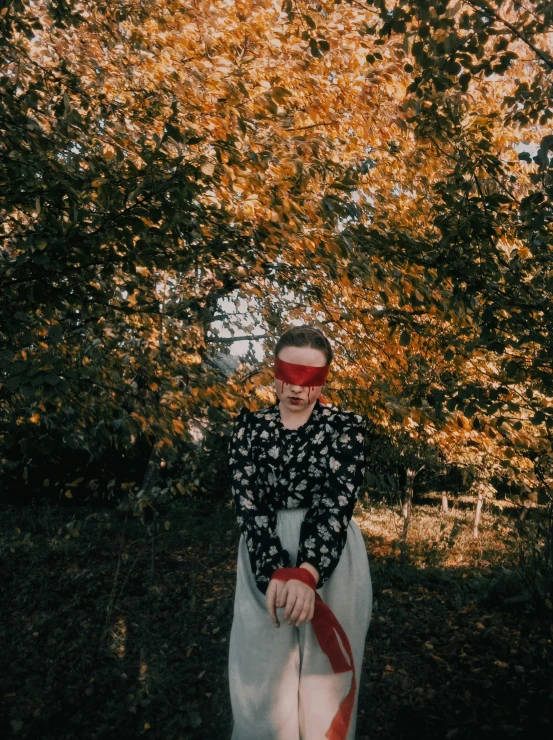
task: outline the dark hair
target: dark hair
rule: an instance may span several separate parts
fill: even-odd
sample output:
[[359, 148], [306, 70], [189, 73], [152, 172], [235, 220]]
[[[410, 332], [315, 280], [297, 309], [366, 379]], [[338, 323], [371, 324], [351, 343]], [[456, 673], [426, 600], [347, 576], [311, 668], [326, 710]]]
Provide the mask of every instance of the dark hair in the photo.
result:
[[322, 351], [326, 358], [328, 364], [330, 364], [333, 358], [333, 351], [329, 341], [322, 331], [317, 328], [307, 325], [293, 326], [284, 332], [278, 341], [275, 347], [275, 356], [278, 357], [280, 351], [286, 347], [310, 347]]

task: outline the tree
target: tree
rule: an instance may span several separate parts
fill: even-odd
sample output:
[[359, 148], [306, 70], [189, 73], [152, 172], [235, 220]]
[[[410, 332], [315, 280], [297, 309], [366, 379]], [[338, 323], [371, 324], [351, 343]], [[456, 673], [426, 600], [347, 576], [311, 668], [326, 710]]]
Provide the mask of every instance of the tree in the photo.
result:
[[522, 12], [510, 3], [448, 2], [355, 3], [261, 2], [130, 2], [52, 4], [36, 9], [12, 2], [0, 18], [3, 239], [0, 310], [2, 329], [0, 405], [8, 427], [0, 445], [18, 476], [38, 455], [78, 448], [93, 457], [110, 448], [130, 452], [141, 434], [147, 438], [155, 473], [164, 461], [177, 464], [191, 418], [222, 426], [244, 392], [266, 398], [267, 368], [242, 368], [230, 380], [216, 368], [215, 354], [229, 350], [216, 327], [252, 333], [251, 316], [229, 316], [222, 297], [252, 307], [262, 333], [271, 338], [287, 320], [307, 318], [329, 328], [338, 349], [331, 398], [346, 403], [351, 399], [377, 423], [438, 447], [448, 463], [474, 467], [480, 477], [504, 475], [529, 492], [538, 484], [531, 457], [551, 449], [551, 141], [539, 129], [550, 120], [551, 51], [545, 34], [552, 18], [549, 4], [531, 0]]

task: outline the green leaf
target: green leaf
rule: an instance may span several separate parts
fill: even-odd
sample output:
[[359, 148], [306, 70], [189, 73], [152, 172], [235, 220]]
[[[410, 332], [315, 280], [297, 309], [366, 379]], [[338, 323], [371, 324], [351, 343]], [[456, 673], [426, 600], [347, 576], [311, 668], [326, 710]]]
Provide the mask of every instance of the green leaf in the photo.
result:
[[61, 341], [63, 337], [63, 330], [61, 324], [56, 324], [51, 326], [48, 332], [48, 336], [55, 344]]
[[467, 72], [460, 75], [459, 80], [459, 84], [462, 90], [466, 92], [468, 90], [468, 86], [472, 77], [473, 76], [469, 73]]
[[518, 374], [519, 370], [519, 366], [517, 362], [513, 360], [511, 360], [505, 364], [505, 372], [509, 378], [515, 379]]
[[8, 390], [15, 390], [20, 387], [21, 383], [23, 382], [23, 378], [20, 376], [11, 376], [6, 382], [4, 387]]
[[199, 713], [195, 711], [189, 713], [189, 721], [190, 727], [195, 728], [199, 727], [202, 722], [202, 721], [201, 717]]
[[367, 485], [371, 487], [375, 487], [377, 483], [377, 479], [376, 478], [372, 473], [367, 470], [365, 477], [366, 486]]
[[446, 406], [447, 410], [451, 412], [455, 410], [458, 404], [458, 399], [454, 398], [450, 398], [446, 403]]
[[59, 384], [61, 379], [59, 376], [52, 373], [49, 373], [44, 376], [44, 381], [50, 385], [55, 386]]
[[312, 56], [316, 57], [320, 57], [321, 55], [317, 41], [313, 38], [310, 38], [309, 42], [309, 46], [311, 51]]
[[171, 138], [180, 143], [184, 141], [181, 131], [174, 125], [170, 123], [166, 123], [165, 128], [166, 136]]
[[207, 411], [207, 415], [209, 420], [215, 422], [226, 420], [226, 416], [218, 407], [214, 406], [209, 406]]

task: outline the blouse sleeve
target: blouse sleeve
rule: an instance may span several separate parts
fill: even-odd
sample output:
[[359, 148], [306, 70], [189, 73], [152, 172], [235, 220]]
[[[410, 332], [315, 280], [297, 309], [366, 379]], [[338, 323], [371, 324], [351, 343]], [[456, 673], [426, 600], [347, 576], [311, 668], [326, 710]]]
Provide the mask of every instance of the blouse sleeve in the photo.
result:
[[317, 588], [321, 587], [330, 577], [338, 563], [347, 539], [347, 532], [359, 491], [364, 480], [365, 468], [365, 425], [361, 416], [351, 413], [337, 414], [331, 425], [328, 455], [327, 482], [322, 494], [313, 497], [313, 503], [306, 513], [301, 530], [297, 564], [309, 562], [316, 568], [320, 575]]
[[231, 476], [231, 488], [237, 521], [247, 547], [252, 571], [258, 590], [265, 595], [271, 578], [275, 569], [289, 566], [289, 552], [284, 550], [276, 533], [276, 511], [272, 503], [262, 497], [256, 483], [256, 470], [252, 452], [250, 423], [248, 409], [242, 408], [234, 424], [229, 446], [229, 460]]

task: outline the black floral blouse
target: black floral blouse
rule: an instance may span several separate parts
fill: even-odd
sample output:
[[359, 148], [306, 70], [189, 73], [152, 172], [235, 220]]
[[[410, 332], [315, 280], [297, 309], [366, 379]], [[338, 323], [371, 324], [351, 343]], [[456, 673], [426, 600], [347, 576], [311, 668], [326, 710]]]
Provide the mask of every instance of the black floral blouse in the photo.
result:
[[318, 589], [327, 581], [337, 565], [347, 539], [347, 530], [365, 473], [365, 425], [362, 416], [322, 404], [317, 401], [307, 422], [295, 430], [286, 429], [282, 423], [278, 404], [256, 412], [242, 408], [234, 424], [229, 449], [233, 500], [238, 523], [248, 549], [252, 570], [258, 589], [265, 594], [273, 572], [278, 568], [290, 566], [289, 552], [284, 550], [276, 533], [277, 509], [308, 508], [302, 523], [297, 561], [296, 565], [306, 562], [311, 563], [320, 574]]

